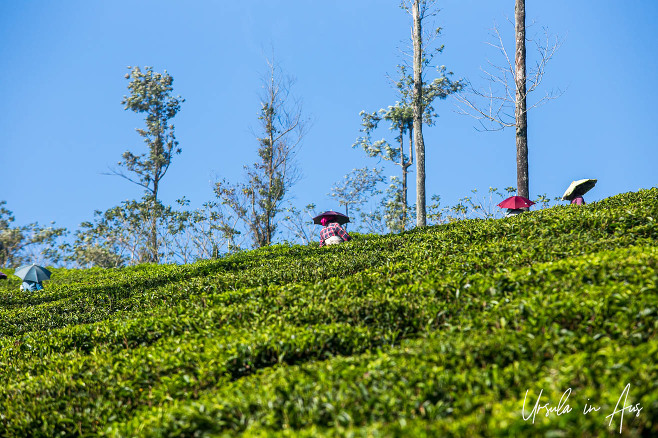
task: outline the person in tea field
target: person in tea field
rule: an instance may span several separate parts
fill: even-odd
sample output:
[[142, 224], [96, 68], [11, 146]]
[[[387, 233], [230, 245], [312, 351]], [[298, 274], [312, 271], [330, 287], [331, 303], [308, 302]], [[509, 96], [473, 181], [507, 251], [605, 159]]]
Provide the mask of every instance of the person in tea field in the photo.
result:
[[21, 292], [22, 291], [28, 291], [32, 292], [42, 290], [43, 286], [41, 282], [35, 281], [24, 280], [20, 287]]
[[320, 232], [320, 247], [336, 244], [351, 240], [351, 236], [344, 230], [338, 222], [338, 218], [335, 216], [323, 216], [320, 221], [323, 228]]
[[43, 289], [42, 281], [50, 279], [51, 273], [47, 268], [34, 264], [21, 266], [15, 270], [14, 275], [20, 278], [22, 281], [20, 288], [21, 291], [26, 291], [35, 292]]
[[505, 217], [510, 217], [518, 215], [524, 212], [524, 210], [522, 209], [506, 209]]
[[586, 205], [583, 196], [591, 190], [597, 183], [597, 179], [580, 179], [582, 180], [573, 181], [569, 186], [562, 197], [562, 200], [570, 201], [571, 205]]
[[531, 206], [536, 203], [527, 198], [518, 195], [516, 196], [512, 196], [504, 200], [497, 205], [501, 208], [505, 208], [506, 210], [505, 217], [510, 217], [518, 215], [528, 210]]

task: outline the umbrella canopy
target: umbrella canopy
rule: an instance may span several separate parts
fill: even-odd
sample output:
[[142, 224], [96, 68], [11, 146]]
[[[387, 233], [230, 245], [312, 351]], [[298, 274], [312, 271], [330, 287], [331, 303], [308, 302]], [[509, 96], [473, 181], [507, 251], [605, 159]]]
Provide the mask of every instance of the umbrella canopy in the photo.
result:
[[529, 207], [535, 204], [534, 202], [524, 197], [520, 196], [513, 196], [506, 199], [497, 205], [502, 208], [513, 209], [519, 209]]
[[313, 218], [313, 219], [314, 224], [321, 224], [321, 219], [324, 217], [329, 217], [333, 216], [336, 218], [336, 222], [337, 222], [342, 225], [343, 224], [350, 222], [349, 217], [341, 213], [334, 211], [326, 211]]
[[49, 279], [51, 275], [50, 271], [38, 265], [33, 264], [31, 265], [25, 265], [20, 267], [15, 270], [14, 274], [20, 278], [24, 281], [29, 281], [40, 282]]
[[580, 179], [582, 180], [573, 181], [567, 189], [563, 195], [562, 200], [571, 200], [577, 197], [581, 197], [595, 186], [597, 182], [597, 179]]

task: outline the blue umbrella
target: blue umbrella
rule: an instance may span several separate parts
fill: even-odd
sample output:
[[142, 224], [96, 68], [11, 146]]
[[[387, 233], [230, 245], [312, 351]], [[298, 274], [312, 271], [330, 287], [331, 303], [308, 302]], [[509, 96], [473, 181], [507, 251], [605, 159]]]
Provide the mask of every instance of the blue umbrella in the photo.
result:
[[15, 270], [14, 274], [20, 278], [24, 281], [28, 281], [39, 282], [49, 279], [51, 275], [51, 272], [44, 268], [40, 266], [35, 264], [25, 265], [20, 267]]

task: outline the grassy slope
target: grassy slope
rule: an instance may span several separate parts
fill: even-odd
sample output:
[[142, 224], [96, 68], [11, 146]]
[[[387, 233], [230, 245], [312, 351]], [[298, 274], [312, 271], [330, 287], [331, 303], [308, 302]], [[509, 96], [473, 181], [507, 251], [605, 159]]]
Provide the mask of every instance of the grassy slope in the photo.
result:
[[[639, 416], [624, 414], [623, 436], [658, 435], [658, 289], [658, 224], [658, 188], [621, 195], [584, 207], [567, 206], [496, 221], [467, 221], [390, 236], [361, 238], [338, 247], [274, 247], [187, 266], [144, 266], [115, 270], [56, 270], [47, 290], [31, 294], [18, 292], [18, 281], [0, 282], [0, 436], [195, 436], [344, 435], [367, 436], [507, 435], [604, 436], [619, 430], [619, 414], [610, 427], [605, 417], [611, 413], [626, 383], [632, 383], [628, 402], [643, 405]], [[520, 417], [525, 392], [530, 389], [529, 409], [542, 388], [542, 401], [556, 404], [567, 387], [573, 389], [569, 402], [575, 411], [564, 415], [537, 416], [534, 424]], [[587, 398], [602, 411], [581, 414]]]

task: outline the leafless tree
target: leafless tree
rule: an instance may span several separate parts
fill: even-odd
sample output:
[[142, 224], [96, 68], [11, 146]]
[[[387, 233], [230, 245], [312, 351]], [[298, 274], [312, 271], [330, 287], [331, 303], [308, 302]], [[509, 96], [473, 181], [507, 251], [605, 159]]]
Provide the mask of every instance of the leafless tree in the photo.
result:
[[[240, 235], [237, 231], [237, 218], [226, 214], [221, 205], [215, 202], [205, 202], [202, 207], [194, 210], [171, 211], [165, 218], [167, 222], [160, 228], [162, 245], [166, 263], [191, 263], [200, 259], [219, 258], [221, 254], [230, 253], [240, 249]], [[189, 205], [189, 201], [184, 198], [177, 200], [178, 205], [185, 206]]]
[[291, 205], [284, 209], [285, 215], [281, 223], [283, 227], [287, 229], [290, 236], [293, 240], [304, 244], [308, 244], [316, 240], [319, 235], [320, 227], [313, 222], [313, 218], [315, 214], [316, 205], [312, 203], [307, 205], [301, 210]]
[[[528, 107], [527, 96], [539, 89], [545, 74], [547, 65], [561, 45], [561, 41], [556, 37], [552, 37], [544, 27], [542, 39], [526, 39], [525, 0], [516, 0], [515, 15], [515, 36], [516, 42], [514, 60], [509, 56], [509, 51], [505, 47], [499, 27], [495, 25], [492, 32], [492, 41], [486, 43], [498, 51], [502, 58], [502, 62], [497, 63], [487, 60], [488, 68], [481, 68], [488, 86], [484, 88], [478, 88], [470, 84], [462, 94], [456, 96], [460, 113], [471, 116], [479, 121], [481, 130], [488, 131], [500, 130], [514, 126], [516, 134], [517, 194], [529, 199], [527, 112], [556, 98], [563, 93], [559, 90], [550, 90]], [[526, 68], [526, 43], [535, 45], [536, 62], [528, 71]]]

